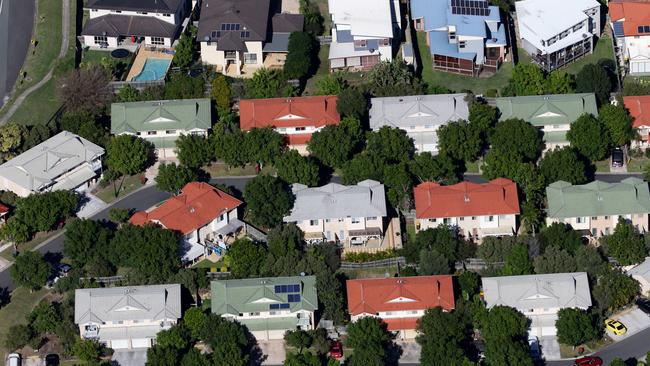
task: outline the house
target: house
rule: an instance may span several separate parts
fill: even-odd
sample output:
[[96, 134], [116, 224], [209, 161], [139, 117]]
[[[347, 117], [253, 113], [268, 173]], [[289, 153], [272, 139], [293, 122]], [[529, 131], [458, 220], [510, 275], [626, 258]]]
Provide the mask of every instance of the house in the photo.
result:
[[445, 311], [452, 311], [455, 306], [452, 276], [448, 275], [440, 275], [438, 276], [424, 276], [358, 279], [346, 281], [347, 291], [348, 310], [352, 323], [363, 317], [380, 317], [387, 325], [389, 331], [398, 332], [401, 339], [412, 339], [416, 337], [417, 322], [429, 308], [440, 307]]
[[646, 257], [643, 263], [641, 263], [626, 271], [626, 273], [634, 279], [639, 282], [641, 290], [641, 295], [646, 296], [650, 295], [650, 257]]
[[312, 243], [316, 243], [324, 241], [338, 241], [347, 249], [351, 248], [366, 249], [370, 251], [389, 249], [384, 242], [385, 227], [388, 223], [385, 190], [383, 184], [372, 180], [365, 180], [354, 185], [346, 186], [336, 183], [330, 183], [324, 186], [311, 188], [301, 184], [293, 184], [292, 189], [295, 196], [294, 206], [289, 216], [284, 218], [284, 222], [293, 222], [304, 232], [306, 241]]
[[58, 134], [6, 162], [0, 166], [0, 190], [11, 191], [21, 197], [25, 197], [32, 193], [60, 190], [72, 190], [83, 191], [96, 182], [102, 171], [102, 157], [105, 152], [103, 148], [77, 135], [63, 130]]
[[212, 126], [211, 105], [210, 98], [199, 99], [167, 100], [120, 103], [113, 103], [111, 107], [111, 133], [115, 135], [127, 134], [137, 136], [151, 142], [156, 148], [159, 158], [175, 156], [175, 143], [180, 135], [196, 135], [206, 137]]
[[338, 125], [341, 117], [337, 111], [337, 96], [311, 96], [305, 97], [258, 99], [242, 99], [239, 104], [240, 116], [240, 130], [249, 131], [254, 128], [272, 127], [279, 133], [286, 136], [289, 147], [296, 149], [303, 154], [307, 154], [307, 145], [313, 133], [321, 130], [327, 125]]
[[392, 61], [395, 48], [399, 43], [401, 36], [401, 16], [399, 0], [328, 0], [330, 16], [332, 21], [331, 34], [332, 40], [330, 45], [328, 58], [330, 63], [330, 70], [346, 70], [353, 71], [368, 70], [381, 61]]
[[594, 93], [585, 93], [581, 94], [564, 94], [533, 96], [524, 96], [496, 98], [495, 102], [499, 112], [499, 120], [502, 121], [515, 118], [525, 120], [541, 130], [543, 134], [542, 138], [545, 145], [545, 152], [557, 147], [568, 146], [569, 142], [566, 135], [570, 128], [570, 124], [584, 114], [598, 115], [596, 100]]
[[592, 305], [588, 279], [586, 272], [578, 272], [574, 273], [563, 273], [511, 276], [495, 277], [482, 277], [483, 298], [488, 309], [497, 306], [508, 306], [518, 310], [531, 320], [529, 335], [538, 337], [555, 336], [557, 332], [555, 324], [558, 318], [558, 311], [564, 308], [576, 308], [586, 310]]
[[216, 66], [216, 71], [231, 76], [244, 76], [249, 77], [261, 67], [282, 69], [288, 51], [289, 35], [293, 32], [303, 32], [304, 16], [300, 14], [282, 13], [280, 9], [275, 9], [271, 6], [272, 0], [204, 0], [202, 6], [197, 39], [200, 43], [201, 53], [201, 59], [204, 64]]
[[444, 225], [456, 227], [465, 237], [480, 241], [487, 236], [511, 236], [517, 233], [517, 216], [520, 212], [516, 182], [503, 178], [497, 178], [487, 183], [481, 184], [469, 182], [462, 182], [454, 185], [446, 186], [431, 182], [424, 182], [414, 188], [414, 194], [416, 210], [416, 232], [422, 231]]
[[610, 25], [615, 39], [615, 43], [618, 48], [617, 52], [627, 72], [633, 76], [650, 75], [650, 3], [633, 0], [613, 0], [608, 2]]
[[88, 0], [84, 8], [90, 15], [81, 32], [84, 45], [88, 47], [106, 49], [131, 48], [142, 42], [147, 46], [171, 47], [174, 41], [180, 34], [183, 24], [190, 13], [191, 7], [189, 0], [153, 0], [135, 1], [113, 0]]
[[79, 326], [80, 338], [85, 339], [95, 339], [106, 346], [115, 350], [141, 348], [148, 348], [155, 344], [156, 335], [162, 330], [166, 330], [172, 327], [182, 317], [181, 298], [181, 288], [179, 284], [102, 288], [88, 288], [75, 290], [75, 305], [74, 322]]
[[257, 340], [282, 340], [286, 331], [293, 330], [315, 330], [315, 312], [318, 308], [318, 300], [315, 276], [297, 276], [290, 277], [257, 278], [233, 280], [220, 280], [211, 282], [212, 298], [211, 307], [212, 313], [219, 315], [226, 319], [236, 321], [246, 326]]
[[203, 257], [217, 261], [227, 250], [228, 246], [239, 233], [245, 229], [245, 223], [239, 220], [240, 213], [238, 209], [242, 202], [225, 192], [206, 183], [190, 182], [184, 186], [179, 194], [148, 211], [138, 211], [130, 218], [130, 223], [140, 226], [150, 223], [158, 224], [167, 229], [178, 231], [183, 235], [181, 255], [183, 262], [193, 262]]
[[593, 51], [594, 43], [594, 36], [598, 37], [601, 31], [600, 18], [600, 3], [596, 0], [523, 0], [515, 3], [519, 33], [523, 48], [531, 57], [533, 62], [545, 71], [550, 72], [567, 64]]
[[650, 193], [648, 187], [648, 183], [638, 178], [632, 177], [625, 179], [618, 183], [609, 183], [597, 180], [583, 185], [573, 185], [564, 181], [558, 181], [553, 183], [546, 188], [548, 207], [546, 220], [549, 225], [555, 222], [570, 224], [574, 230], [581, 232], [585, 236], [595, 238], [611, 234], [621, 217], [633, 224], [639, 232], [644, 233], [648, 230], [648, 215], [650, 211]]
[[393, 97], [372, 98], [369, 116], [369, 125], [372, 130], [379, 130], [383, 125], [404, 130], [413, 141], [417, 152], [430, 152], [434, 154], [438, 154], [438, 143], [437, 130], [442, 126], [450, 122], [460, 120], [467, 120], [469, 116], [469, 109], [466, 100], [466, 94], [440, 94], [436, 95], [403, 96]]
[[6, 206], [2, 204], [0, 204], [0, 224], [4, 224], [6, 222], [8, 213], [9, 213], [9, 208]]
[[507, 40], [504, 25], [501, 20], [499, 7], [490, 6], [487, 0], [466, 1], [462, 0], [411, 0], [411, 16], [415, 30], [424, 33], [427, 45], [431, 55], [433, 69], [470, 76], [477, 76], [483, 71], [496, 72], [506, 56]]
[[650, 133], [650, 96], [625, 96], [623, 98], [625, 107], [626, 107], [630, 115], [633, 119], [632, 126], [637, 132], [637, 140], [632, 141], [632, 145], [641, 148], [645, 148], [649, 147]]

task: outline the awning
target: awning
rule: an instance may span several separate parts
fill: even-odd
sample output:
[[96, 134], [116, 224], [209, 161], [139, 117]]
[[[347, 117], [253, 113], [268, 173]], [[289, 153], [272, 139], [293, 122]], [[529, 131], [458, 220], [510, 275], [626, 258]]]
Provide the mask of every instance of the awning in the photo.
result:
[[57, 182], [52, 186], [52, 190], [70, 190], [75, 188], [87, 182], [98, 174], [87, 165], [84, 165], [77, 170], [70, 174], [59, 177]]
[[380, 228], [365, 228], [367, 229], [359, 230], [351, 230], [349, 231], [349, 235], [350, 237], [355, 236], [374, 236], [378, 235], [381, 236], [382, 232]]
[[321, 232], [308, 232], [304, 233], [304, 238], [307, 239], [324, 239], [325, 237], [323, 233]]
[[155, 338], [158, 332], [163, 329], [159, 325], [153, 326], [146, 326], [112, 327], [100, 327], [98, 335], [100, 340], [103, 341], [138, 338]]
[[235, 219], [230, 220], [228, 224], [215, 230], [218, 233], [224, 235], [228, 235], [234, 233], [245, 225], [243, 222], [235, 218]]
[[183, 262], [190, 262], [198, 258], [204, 254], [204, 248], [201, 244], [195, 243], [191, 243], [186, 241], [182, 241], [180, 253]]

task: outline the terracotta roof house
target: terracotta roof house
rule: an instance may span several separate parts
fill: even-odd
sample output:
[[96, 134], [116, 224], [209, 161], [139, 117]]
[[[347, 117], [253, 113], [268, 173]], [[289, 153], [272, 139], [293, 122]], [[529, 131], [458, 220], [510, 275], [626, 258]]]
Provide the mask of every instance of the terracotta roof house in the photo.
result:
[[414, 188], [414, 192], [416, 211], [416, 231], [422, 231], [442, 225], [457, 227], [463, 235], [478, 241], [487, 236], [499, 236], [514, 235], [517, 230], [517, 224], [516, 217], [520, 212], [516, 182], [501, 177], [484, 184], [480, 184], [469, 182], [463, 182], [449, 186], [443, 186], [437, 183], [427, 182], [421, 184]]
[[631, 0], [613, 0], [608, 2], [610, 23], [616, 44], [619, 48], [628, 73], [633, 76], [649, 75], [650, 71], [650, 41], [650, 3], [645, 1]]
[[596, 238], [612, 233], [620, 217], [631, 222], [642, 233], [648, 232], [648, 216], [650, 212], [650, 193], [647, 182], [635, 177], [629, 177], [617, 183], [609, 183], [597, 180], [583, 185], [573, 185], [564, 181], [558, 181], [553, 183], [546, 188], [547, 200], [547, 223], [562, 222], [570, 225], [585, 236]]
[[633, 144], [644, 148], [649, 146], [650, 134], [650, 95], [644, 96], [626, 96], [623, 98], [624, 104], [633, 120], [632, 127], [636, 129], [638, 134], [638, 139]]
[[440, 275], [436, 276], [426, 276], [383, 278], [359, 279], [346, 281], [347, 290], [348, 310], [353, 322], [363, 317], [370, 316], [380, 317], [387, 324], [390, 331], [398, 331], [401, 338], [416, 338], [416, 324], [428, 308], [440, 307], [445, 311], [451, 311], [455, 307], [452, 275]]
[[277, 9], [273, 6], [277, 2], [269, 0], [203, 0], [197, 38], [201, 46], [201, 59], [203, 63], [216, 66], [216, 71], [230, 76], [249, 77], [260, 68], [282, 68], [288, 51], [289, 36], [293, 32], [303, 32], [304, 15], [290, 13], [285, 9]]
[[135, 50], [138, 43], [143, 42], [147, 45], [156, 46], [171, 47], [175, 39], [179, 36], [183, 22], [189, 15], [195, 1], [181, 0], [87, 0], [85, 7], [89, 14], [89, 18], [86, 22], [81, 33], [84, 45], [93, 48], [107, 49], [126, 48]]
[[2, 204], [0, 204], [0, 224], [4, 224], [2, 223], [6, 222], [7, 216], [9, 212], [9, 208], [6, 206]]
[[245, 224], [239, 220], [238, 208], [243, 202], [230, 195], [206, 183], [192, 182], [184, 186], [179, 194], [171, 198], [160, 205], [148, 211], [138, 211], [130, 218], [130, 223], [140, 226], [150, 223], [158, 224], [167, 229], [178, 231], [183, 235], [181, 254], [184, 262], [192, 262], [205, 256], [209, 258], [213, 255], [220, 257], [227, 250], [230, 239], [244, 228]]
[[246, 326], [251, 333], [259, 340], [272, 340], [283, 339], [286, 331], [299, 329], [305, 331], [315, 329], [315, 313], [318, 309], [318, 299], [315, 276], [296, 276], [292, 277], [274, 277], [211, 281], [212, 299], [211, 308], [212, 312], [230, 320], [236, 321]]
[[306, 145], [313, 133], [321, 130], [327, 125], [335, 125], [340, 123], [340, 116], [336, 110], [337, 96], [312, 96], [310, 97], [278, 98], [260, 99], [246, 99], [240, 101], [240, 130], [247, 131], [256, 128], [272, 127], [279, 133], [287, 137], [289, 147], [296, 149], [303, 154], [307, 154]]
[[545, 151], [551, 150], [557, 147], [568, 146], [569, 142], [566, 136], [571, 124], [585, 113], [598, 116], [596, 100], [594, 93], [583, 93], [581, 94], [566, 94], [508, 97], [496, 98], [495, 103], [500, 113], [499, 120], [503, 121], [508, 119], [517, 118], [528, 122], [542, 131], [542, 138], [545, 144]]

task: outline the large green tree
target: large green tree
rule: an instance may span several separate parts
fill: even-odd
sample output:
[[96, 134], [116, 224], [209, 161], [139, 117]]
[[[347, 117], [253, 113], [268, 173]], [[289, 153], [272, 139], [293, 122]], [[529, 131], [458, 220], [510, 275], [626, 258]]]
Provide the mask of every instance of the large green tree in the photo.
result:
[[411, 140], [404, 130], [397, 128], [392, 128], [388, 126], [384, 126], [377, 130], [367, 133], [367, 142], [366, 151], [385, 162], [393, 163], [402, 162], [408, 162], [412, 157], [415, 149]]
[[364, 138], [359, 120], [354, 118], [344, 118], [339, 125], [330, 125], [326, 126], [320, 131], [314, 133], [311, 139], [308, 143], [308, 151], [326, 165], [333, 168], [341, 168], [357, 151]]
[[540, 153], [542, 144], [539, 130], [527, 122], [520, 119], [508, 119], [497, 124], [490, 139], [493, 149], [503, 153], [513, 154], [523, 160], [534, 161]]
[[546, 89], [546, 83], [543, 72], [535, 65], [531, 63], [519, 63], [514, 68], [512, 74], [512, 78], [510, 82], [511, 87], [516, 95], [520, 96], [531, 95], [541, 95], [545, 93]]
[[155, 182], [160, 190], [175, 194], [179, 192], [183, 186], [190, 182], [197, 180], [198, 176], [193, 170], [188, 167], [176, 164], [172, 162], [173, 163], [162, 163], [159, 167], [158, 174], [155, 178]]
[[415, 154], [414, 158], [409, 162], [409, 169], [419, 182], [424, 182], [428, 181], [446, 184], [453, 184], [459, 181], [458, 167], [453, 159], [448, 156], [443, 154], [433, 155], [429, 152], [423, 152], [421, 153]]
[[505, 259], [505, 264], [503, 268], [503, 274], [512, 276], [513, 275], [524, 275], [533, 273], [533, 265], [530, 259], [528, 251], [528, 247], [524, 243], [520, 243], [515, 245]]
[[601, 334], [601, 330], [598, 318], [591, 313], [585, 310], [574, 308], [562, 308], [558, 313], [558, 319], [556, 322], [558, 340], [563, 344], [573, 346], [577, 346], [586, 342], [598, 340]]
[[388, 348], [392, 342], [392, 337], [388, 330], [386, 325], [380, 318], [372, 317], [363, 317], [348, 326], [348, 334], [345, 340], [347, 346], [354, 349], [354, 354], [347, 359], [349, 365], [356, 366], [380, 366], [385, 365], [388, 356], [387, 352]]
[[639, 292], [640, 287], [638, 282], [634, 279], [621, 272], [609, 269], [599, 277], [597, 283], [592, 292], [593, 296], [601, 310], [615, 311], [628, 304]]
[[218, 122], [213, 128], [212, 139], [216, 158], [221, 160], [230, 166], [237, 166], [244, 167], [249, 161], [248, 152], [245, 148], [247, 142], [245, 133], [238, 130], [234, 131], [228, 131], [224, 125]]
[[187, 73], [172, 73], [169, 81], [165, 85], [163, 95], [165, 99], [191, 99], [204, 97], [204, 90], [205, 82], [202, 77], [190, 77]]
[[611, 141], [615, 146], [622, 146], [628, 144], [635, 136], [635, 132], [632, 126], [632, 119], [627, 110], [623, 105], [604, 104], [599, 111], [599, 118], [608, 130]]
[[212, 86], [211, 93], [212, 98], [215, 102], [218, 111], [220, 115], [228, 112], [230, 108], [231, 104], [231, 97], [232, 91], [229, 83], [226, 78], [223, 74], [217, 74], [213, 80], [211, 86]]
[[550, 246], [545, 250], [544, 254], [535, 258], [534, 263], [535, 273], [539, 274], [556, 273], [564, 273], [575, 272], [577, 266], [575, 258], [569, 253], [567, 251], [556, 246]]
[[341, 116], [359, 119], [367, 115], [368, 109], [368, 101], [364, 93], [355, 87], [344, 88], [338, 95], [337, 104], [337, 110]]
[[581, 245], [581, 238], [575, 230], [570, 225], [563, 223], [559, 223], [555, 222], [548, 226], [541, 231], [540, 237], [543, 249], [553, 246], [565, 250], [571, 254], [575, 253]]
[[431, 250], [423, 249], [420, 253], [419, 261], [418, 274], [421, 275], [442, 275], [449, 274], [451, 270], [451, 264], [449, 259], [443, 254], [436, 250]]
[[495, 306], [481, 319], [480, 326], [481, 332], [485, 339], [485, 359], [488, 365], [497, 365], [501, 366], [509, 365], [532, 366], [533, 362], [529, 354], [529, 348], [525, 338], [527, 331], [529, 321], [525, 316], [515, 309], [504, 306]]
[[566, 146], [561, 148], [556, 148], [545, 153], [539, 163], [539, 169], [540, 173], [544, 178], [547, 185], [560, 180], [566, 181], [573, 184], [584, 184], [587, 180], [586, 174], [587, 168], [586, 163], [580, 157], [574, 148]]
[[273, 227], [280, 224], [284, 216], [288, 214], [293, 205], [294, 197], [287, 186], [280, 179], [267, 175], [260, 175], [247, 182], [244, 193], [244, 198], [247, 203], [248, 213], [253, 223], [266, 227]]
[[566, 135], [572, 146], [576, 148], [579, 152], [591, 160], [594, 161], [602, 160], [605, 156], [610, 145], [610, 141], [609, 132], [607, 128], [601, 120], [589, 114], [584, 114], [578, 118], [575, 122], [570, 125], [570, 129]]
[[63, 252], [66, 257], [70, 259], [74, 267], [83, 268], [92, 258], [99, 257], [104, 257], [108, 247], [112, 234], [111, 230], [103, 226], [100, 222], [86, 219], [82, 219], [73, 221], [67, 225], [64, 238], [64, 245]]
[[107, 154], [106, 163], [111, 170], [118, 172], [123, 175], [132, 175], [144, 171], [151, 155], [152, 149], [151, 144], [140, 138], [130, 135], [119, 135], [112, 138], [107, 147]]
[[260, 68], [253, 74], [252, 78], [246, 80], [246, 93], [249, 98], [270, 98], [278, 96], [284, 85], [285, 85], [281, 71], [264, 68]]
[[643, 261], [647, 254], [647, 250], [643, 238], [632, 224], [627, 222], [622, 218], [620, 218], [612, 234], [602, 238], [608, 254], [619, 262], [622, 266], [637, 264]]
[[573, 85], [574, 83], [573, 76], [565, 71], [556, 70], [550, 73], [547, 78], [547, 94], [569, 94], [573, 93], [574, 89]]
[[391, 61], [382, 61], [373, 67], [368, 76], [368, 86], [372, 95], [379, 97], [407, 95], [416, 95], [422, 93], [422, 86], [409, 67], [403, 59], [399, 58], [395, 58]]
[[286, 142], [285, 137], [270, 127], [263, 128], [253, 128], [245, 134], [246, 154], [250, 163], [272, 164], [284, 151]]
[[595, 93], [599, 103], [605, 105], [609, 100], [609, 94], [612, 87], [610, 78], [606, 70], [601, 65], [593, 64], [586, 64], [576, 76], [576, 92], [581, 93]]
[[445, 154], [457, 160], [468, 162], [475, 160], [481, 150], [482, 143], [481, 136], [481, 129], [473, 127], [470, 123], [461, 120], [449, 123], [440, 127], [437, 131], [438, 141], [438, 146], [441, 154]]
[[316, 54], [318, 53], [318, 43], [312, 34], [307, 32], [292, 32], [289, 37], [288, 47], [288, 51], [284, 65], [284, 72], [288, 79], [301, 79], [308, 75], [308, 74], [312, 68], [312, 64]]
[[231, 271], [233, 276], [243, 278], [254, 277], [259, 276], [262, 272], [262, 267], [267, 255], [267, 250], [262, 244], [254, 242], [248, 239], [239, 239], [231, 245], [228, 253], [231, 263]]
[[173, 60], [173, 64], [181, 68], [186, 68], [191, 65], [194, 60], [196, 52], [196, 44], [195, 40], [197, 31], [195, 26], [190, 25], [183, 33], [180, 38], [178, 43], [175, 48], [175, 52]]
[[51, 265], [46, 261], [41, 253], [32, 251], [27, 251], [18, 255], [13, 265], [10, 268], [10, 274], [12, 279], [17, 285], [29, 288], [30, 292], [37, 290], [44, 285], [51, 273]]
[[318, 164], [311, 159], [313, 158], [301, 156], [296, 150], [289, 150], [276, 159], [275, 167], [277, 171], [278, 176], [288, 183], [300, 183], [309, 186], [317, 186], [320, 179], [320, 170]]
[[445, 312], [439, 307], [434, 307], [426, 310], [425, 314], [418, 322], [417, 328], [419, 332], [416, 340], [421, 347], [420, 360], [420, 364], [431, 366], [458, 366], [467, 365], [468, 361], [465, 350], [469, 342], [468, 333], [464, 323], [458, 319], [456, 313]]
[[202, 167], [211, 161], [214, 157], [213, 147], [208, 139], [202, 136], [189, 134], [191, 135], [180, 135], [175, 142], [176, 146], [175, 151], [180, 163], [192, 169], [197, 169]]

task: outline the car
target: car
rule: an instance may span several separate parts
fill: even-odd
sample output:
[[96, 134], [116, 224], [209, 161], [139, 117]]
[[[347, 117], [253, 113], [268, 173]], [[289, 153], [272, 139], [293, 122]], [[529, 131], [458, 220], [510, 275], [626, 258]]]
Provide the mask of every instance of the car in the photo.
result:
[[8, 357], [8, 366], [20, 366], [21, 364], [21, 355], [18, 353], [10, 353]]
[[624, 164], [624, 155], [623, 151], [619, 148], [615, 148], [612, 152], [611, 154], [612, 160], [612, 166], [615, 167], [622, 167]]
[[646, 299], [637, 299], [636, 301], [636, 305], [637, 305], [639, 309], [645, 313], [650, 315], [650, 300]]
[[58, 354], [47, 354], [45, 358], [45, 366], [59, 366], [60, 364], [60, 358]]
[[336, 359], [339, 359], [343, 357], [343, 350], [341, 342], [337, 340], [336, 340], [331, 343], [330, 350], [330, 356]]
[[537, 337], [533, 336], [529, 336], [528, 340], [530, 351], [530, 353], [533, 359], [538, 360], [541, 358], [541, 353], [540, 349], [539, 340]]
[[68, 264], [64, 263], [58, 266], [58, 276], [61, 277], [66, 277], [71, 269], [72, 269], [72, 266]]
[[613, 319], [605, 319], [605, 327], [616, 335], [621, 335], [625, 334], [627, 330], [625, 326], [619, 320]]
[[582, 357], [575, 360], [574, 365], [575, 366], [599, 366], [603, 364], [603, 362], [601, 358], [593, 356], [585, 356], [587, 357]]

